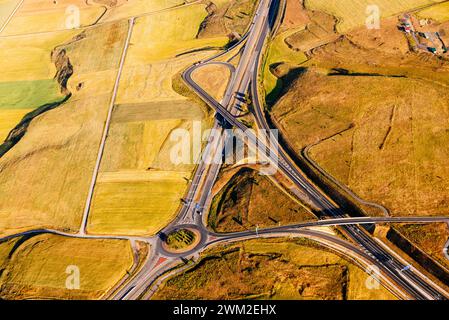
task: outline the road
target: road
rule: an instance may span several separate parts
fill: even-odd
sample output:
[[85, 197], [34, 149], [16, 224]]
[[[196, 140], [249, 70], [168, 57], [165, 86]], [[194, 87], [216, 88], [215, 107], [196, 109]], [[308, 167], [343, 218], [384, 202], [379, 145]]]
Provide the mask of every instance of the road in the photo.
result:
[[0, 34], [4, 31], [9, 23], [12, 19], [16, 13], [20, 8], [22, 5], [24, 1], [25, 0], [20, 0], [17, 4], [14, 9], [10, 14], [3, 24], [0, 28]]
[[309, 151], [312, 147], [317, 145], [319, 142], [307, 146], [307, 147], [302, 150], [302, 154], [305, 159], [317, 170], [324, 176], [326, 177], [336, 185], [342, 189], [354, 199], [361, 204], [375, 208], [379, 210], [386, 216], [390, 216], [389, 210], [385, 207], [377, 203], [367, 201], [361, 198], [351, 190], [345, 185], [341, 183], [326, 171], [315, 161], [309, 156]]
[[[319, 190], [306, 179], [280, 146], [276, 146], [279, 151], [268, 156], [268, 160], [277, 163], [281, 171], [299, 188], [305, 191], [318, 207], [322, 209], [328, 216], [336, 221], [322, 221], [260, 230], [226, 234], [211, 233], [206, 229], [201, 212], [210, 197], [210, 191], [220, 168], [220, 164], [210, 164], [200, 161], [195, 172], [186, 198], [186, 202], [182, 207], [178, 216], [160, 235], [168, 233], [174, 228], [185, 227], [197, 228], [201, 233], [201, 244], [184, 254], [173, 254], [164, 250], [160, 244], [162, 240], [158, 238], [158, 244], [152, 248], [151, 256], [140, 271], [126, 284], [114, 294], [114, 299], [126, 299], [149, 298], [163, 279], [188, 268], [188, 264], [176, 269], [183, 260], [197, 257], [208, 246], [262, 236], [269, 237], [284, 235], [293, 235], [308, 236], [325, 245], [342, 246], [345, 254], [363, 257], [372, 264], [379, 267], [383, 281], [397, 293], [405, 290], [405, 297], [417, 299], [439, 299], [443, 297], [436, 285], [428, 285], [429, 280], [422, 275], [418, 276], [416, 270], [401, 271], [405, 265], [361, 229], [351, 223], [363, 224], [370, 223], [400, 222], [400, 217], [388, 221], [388, 217], [376, 218], [356, 218], [352, 221]], [[272, 12], [272, 0], [261, 0], [247, 35], [242, 41], [246, 41], [239, 63], [233, 74], [223, 99], [220, 104], [192, 80], [191, 76], [194, 70], [212, 61], [210, 60], [200, 62], [185, 71], [182, 78], [209, 106], [213, 108], [231, 125], [245, 132], [248, 128], [237, 120], [238, 109], [233, 107], [238, 103], [234, 96], [235, 92], [246, 93], [251, 82], [257, 122], [259, 128], [267, 128], [257, 91], [257, 75], [261, 53], [266, 39], [270, 31], [269, 24], [276, 15]], [[340, 225], [344, 230], [359, 246], [354, 246], [348, 242], [319, 232], [299, 229], [318, 225]], [[219, 135], [221, 139], [209, 141], [203, 152], [203, 157], [221, 155], [223, 136]], [[255, 145], [258, 141], [254, 135], [249, 134], [248, 143]], [[412, 222], [429, 221], [433, 219], [413, 217]], [[214, 127], [221, 130], [216, 120]]]
[[[279, 144], [275, 146], [276, 151], [267, 156], [267, 160], [277, 164], [279, 168], [297, 187], [305, 191], [318, 207], [328, 214], [329, 219], [295, 224], [286, 226], [223, 234], [210, 232], [205, 225], [205, 215], [202, 211], [207, 208], [211, 198], [211, 190], [221, 167], [220, 163], [208, 163], [202, 160], [212, 157], [221, 156], [226, 137], [222, 129], [220, 121], [215, 121], [214, 128], [221, 132], [219, 139], [210, 140], [205, 147], [190, 184], [183, 204], [176, 219], [169, 224], [160, 234], [154, 237], [111, 236], [105, 235], [100, 236], [85, 234], [86, 227], [96, 179], [100, 165], [111, 117], [111, 113], [134, 23], [134, 18], [130, 18], [128, 35], [125, 43], [104, 129], [80, 230], [78, 234], [72, 234], [46, 229], [28, 231], [1, 238], [0, 242], [20, 236], [48, 233], [71, 237], [106, 239], [127, 239], [133, 244], [137, 241], [143, 241], [151, 245], [150, 253], [137, 270], [137, 257], [133, 268], [134, 274], [121, 280], [116, 289], [111, 294], [114, 299], [125, 299], [148, 298], [162, 281], [172, 275], [188, 268], [190, 264], [180, 265], [182, 259], [197, 259], [200, 253], [210, 246], [261, 237], [306, 237], [349, 257], [364, 267], [375, 265], [382, 271], [379, 275], [390, 290], [398, 294], [399, 289], [405, 290], [409, 297], [417, 299], [442, 299], [441, 289], [432, 284], [424, 275], [413, 269], [401, 272], [405, 264], [380, 243], [374, 240], [357, 225], [363, 224], [405, 222], [419, 223], [440, 222], [448, 222], [448, 217], [371, 217], [349, 218], [324, 194], [307, 180]], [[234, 94], [237, 92], [244, 93], [251, 89], [257, 126], [262, 129], [269, 129], [258, 93], [257, 78], [263, 47], [277, 13], [272, 9], [277, 5], [276, 0], [261, 0], [248, 31], [236, 45], [213, 57], [198, 63], [187, 70], [183, 75], [184, 80], [199, 96], [231, 125], [245, 132], [248, 128], [238, 121], [239, 109], [234, 107], [239, 103]], [[211, 63], [220, 63], [229, 67], [232, 75], [223, 99], [219, 104], [191, 79], [192, 72], [198, 68]], [[190, 251], [180, 254], [169, 253], [161, 246], [162, 236], [177, 228], [195, 228], [201, 236], [199, 244]], [[349, 242], [322, 232], [306, 229], [319, 226], [340, 226], [358, 245], [354, 245]], [[212, 61], [243, 43], [244, 47], [237, 69], [228, 63]], [[249, 143], [254, 145], [258, 143], [256, 136], [250, 136]], [[274, 146], [261, 146], [271, 150]], [[447, 255], [448, 240], [444, 250]]]
[[80, 229], [79, 234], [86, 234], [87, 223], [92, 203], [94, 192], [95, 187], [97, 180], [107, 138], [111, 122], [112, 114], [117, 94], [123, 68], [133, 29], [135, 22], [135, 18], [133, 17], [128, 20], [129, 26], [127, 36], [124, 45], [119, 66], [112, 93], [109, 105], [107, 116], [105, 123], [97, 155], [96, 161], [92, 175], [91, 181], [87, 196]]
[[[401, 272], [405, 266], [395, 255], [388, 251], [359, 227], [351, 225], [341, 227], [343, 231], [365, 251], [378, 258], [377, 266], [406, 291], [411, 296], [416, 299], [441, 299], [445, 296], [435, 284], [424, 280], [412, 270]], [[251, 90], [257, 124], [260, 129], [270, 129], [264, 118], [263, 110], [258, 93], [257, 73], [259, 69], [255, 62], [260, 60], [259, 58], [267, 36], [270, 30], [267, 6], [262, 13], [267, 15], [256, 22], [258, 35], [252, 38], [256, 39], [253, 43], [249, 38], [247, 45], [251, 46], [253, 54], [249, 56], [243, 54], [236, 72], [241, 82], [240, 88], [245, 88], [252, 77]], [[333, 218], [342, 218], [346, 216], [344, 212], [310, 182], [299, 170], [279, 144], [274, 146], [274, 157], [271, 153], [266, 157], [274, 164], [299, 188], [305, 192], [313, 201], [316, 206], [326, 215]], [[188, 70], [185, 79], [192, 89], [196, 91], [207, 104], [215, 109], [228, 123], [246, 133], [249, 143], [255, 146], [259, 145], [263, 149], [273, 150], [271, 146], [264, 145], [255, 135], [248, 131], [247, 127], [242, 123], [229, 111], [215, 100], [192, 80], [190, 75], [193, 70]], [[235, 92], [246, 92], [246, 90], [239, 90]], [[257, 34], [254, 30], [251, 34]]]

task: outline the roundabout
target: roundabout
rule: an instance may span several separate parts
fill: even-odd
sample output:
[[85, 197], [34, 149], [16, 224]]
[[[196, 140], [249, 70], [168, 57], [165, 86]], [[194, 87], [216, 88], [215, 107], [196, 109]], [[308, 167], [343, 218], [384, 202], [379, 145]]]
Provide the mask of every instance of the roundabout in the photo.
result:
[[197, 225], [189, 224], [184, 225], [178, 225], [163, 231], [159, 235], [157, 246], [157, 251], [168, 257], [182, 257], [194, 253], [198, 248], [203, 246], [207, 239], [208, 235], [207, 231], [198, 227]]

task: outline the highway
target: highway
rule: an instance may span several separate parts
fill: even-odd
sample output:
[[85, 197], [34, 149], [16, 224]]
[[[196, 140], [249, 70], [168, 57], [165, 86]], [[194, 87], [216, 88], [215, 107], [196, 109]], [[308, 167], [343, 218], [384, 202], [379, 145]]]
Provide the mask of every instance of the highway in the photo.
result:
[[[183, 79], [209, 106], [216, 110], [219, 120], [215, 120], [213, 128], [221, 133], [216, 137], [211, 137], [202, 152], [183, 202], [180, 207], [177, 217], [155, 237], [145, 237], [93, 235], [85, 233], [92, 199], [110, 122], [112, 109], [115, 99], [134, 24], [135, 17], [130, 18], [128, 34], [125, 42], [93, 174], [79, 232], [75, 234], [45, 229], [31, 230], [0, 238], [0, 243], [15, 237], [45, 233], [50, 233], [68, 237], [102, 239], [122, 239], [131, 241], [135, 253], [135, 241], [142, 241], [150, 245], [150, 252], [144, 261], [139, 262], [136, 255], [130, 277], [124, 277], [109, 294], [112, 299], [128, 299], [149, 298], [163, 280], [190, 267], [191, 263], [181, 264], [189, 259], [197, 260], [200, 253], [211, 246], [256, 238], [287, 237], [303, 237], [311, 239], [347, 257], [362, 267], [377, 266], [381, 272], [379, 276], [386, 287], [397, 295], [407, 298], [418, 299], [443, 299], [446, 293], [431, 281], [414, 269], [402, 271], [407, 264], [403, 261], [381, 243], [372, 238], [360, 225], [384, 223], [426, 223], [445, 222], [449, 224], [449, 217], [364, 217], [350, 218], [325, 194], [308, 180], [278, 142], [267, 144], [261, 141], [238, 120], [240, 101], [236, 98], [235, 93], [245, 94], [250, 90], [252, 97], [256, 122], [259, 129], [270, 129], [265, 117], [263, 104], [258, 94], [258, 75], [264, 46], [272, 31], [272, 26], [277, 15], [277, 0], [260, 0], [249, 28], [238, 43], [226, 50], [206, 60], [198, 62], [183, 73]], [[223, 125], [229, 125], [246, 133], [249, 145], [254, 148], [270, 150], [269, 154], [265, 154], [266, 160], [277, 167], [299, 189], [306, 193], [316, 207], [326, 214], [327, 219], [298, 223], [290, 225], [231, 233], [217, 233], [209, 231], [206, 226], [206, 210], [211, 200], [211, 191], [222, 165], [218, 160], [211, 163], [205, 160], [221, 157], [227, 138]], [[231, 77], [222, 101], [218, 102], [192, 80], [192, 74], [196, 69], [208, 64], [223, 64], [231, 70]], [[169, 252], [161, 245], [165, 235], [179, 228], [195, 229], [200, 235], [200, 242], [188, 252], [178, 253]], [[213, 61], [241, 44], [245, 44], [237, 68], [226, 62]], [[339, 226], [355, 244], [323, 232], [308, 229], [309, 227]], [[23, 2], [22, 0], [2, 27], [2, 31]], [[443, 250], [449, 260], [448, 252], [449, 240]]]
[[[319, 190], [304, 176], [279, 144], [274, 146], [275, 151], [271, 152], [273, 147], [264, 145], [246, 126], [235, 118], [229, 110], [215, 100], [192, 80], [190, 76], [194, 68], [187, 70], [184, 78], [192, 89], [196, 91], [207, 104], [215, 109], [228, 123], [246, 133], [249, 143], [256, 147], [270, 150], [268, 160], [277, 165], [285, 175], [311, 198], [316, 206], [329, 217], [336, 218], [342, 218], [346, 216], [344, 212]], [[412, 270], [401, 271], [406, 266], [398, 260], [392, 253], [388, 251], [359, 227], [351, 225], [341, 227], [344, 232], [354, 241], [360, 245], [362, 249], [379, 258], [376, 265], [405, 290], [415, 299], [443, 299], [444, 295], [439, 288], [437, 289], [435, 284], [426, 282]], [[252, 79], [251, 90], [257, 124], [260, 129], [270, 129], [264, 117], [263, 110], [258, 93], [257, 76], [259, 69], [255, 62], [260, 60], [260, 55], [270, 29], [268, 14], [271, 2], [267, 0], [260, 20], [256, 22], [258, 35], [249, 39], [247, 45], [251, 46], [253, 54], [247, 56], [243, 54], [236, 72], [241, 84], [240, 88], [245, 88], [248, 84], [251, 77]], [[240, 94], [247, 90], [239, 90]], [[257, 33], [253, 31], [252, 35]]]
[[[261, 0], [259, 4], [248, 32], [241, 40], [246, 42], [238, 66], [232, 72], [232, 76], [223, 99], [220, 104], [193, 81], [191, 75], [197, 69], [209, 63], [216, 63], [210, 59], [198, 62], [183, 73], [183, 79], [196, 93], [226, 121], [215, 121], [214, 128], [222, 131], [220, 125], [228, 124], [247, 133], [248, 143], [254, 147], [270, 150], [270, 154], [266, 155], [267, 161], [277, 165], [281, 172], [310, 197], [316, 206], [326, 213], [329, 219], [273, 228], [224, 234], [213, 233], [206, 229], [204, 211], [211, 196], [211, 190], [222, 164], [201, 161], [209, 157], [221, 157], [225, 136], [221, 133], [218, 139], [211, 139], [206, 146], [191, 182], [187, 195], [176, 219], [160, 233], [155, 246], [152, 247], [151, 254], [141, 269], [121, 288], [113, 294], [113, 299], [128, 299], [149, 298], [163, 279], [188, 268], [190, 264], [181, 264], [189, 259], [198, 259], [200, 253], [212, 245], [261, 237], [298, 236], [309, 237], [325, 246], [340, 247], [341, 252], [359, 262], [356, 256], [363, 260], [365, 265], [371, 264], [377, 266], [381, 273], [382, 282], [387, 285], [389, 289], [405, 298], [420, 299], [444, 299], [443, 290], [414, 269], [402, 271], [406, 265], [357, 225], [362, 224], [396, 222], [404, 221], [416, 223], [448, 221], [446, 217], [431, 218], [425, 217], [392, 218], [388, 217], [371, 218], [367, 217], [357, 218], [349, 218], [324, 194], [313, 185], [300, 171], [279, 145], [263, 145], [237, 118], [239, 111], [235, 106], [239, 103], [235, 96], [235, 92], [244, 93], [251, 89], [253, 99], [255, 115], [258, 127], [262, 129], [269, 129], [264, 117], [257, 89], [257, 76], [262, 50], [276, 14], [273, 8], [277, 4], [271, 0]], [[183, 253], [168, 253], [161, 244], [164, 235], [177, 228], [194, 228], [201, 234], [201, 241], [195, 248]], [[357, 245], [348, 242], [321, 232], [304, 229], [316, 226], [339, 226]]]

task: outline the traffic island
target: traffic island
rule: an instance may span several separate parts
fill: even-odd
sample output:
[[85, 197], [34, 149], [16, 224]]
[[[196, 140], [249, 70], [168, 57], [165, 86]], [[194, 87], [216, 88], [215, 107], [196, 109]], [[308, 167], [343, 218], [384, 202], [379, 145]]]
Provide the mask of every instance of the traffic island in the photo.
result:
[[162, 242], [162, 246], [165, 251], [172, 253], [179, 254], [188, 252], [195, 248], [199, 244], [201, 239], [201, 235], [199, 231], [192, 228], [183, 228], [179, 229], [176, 229], [167, 234], [165, 241]]

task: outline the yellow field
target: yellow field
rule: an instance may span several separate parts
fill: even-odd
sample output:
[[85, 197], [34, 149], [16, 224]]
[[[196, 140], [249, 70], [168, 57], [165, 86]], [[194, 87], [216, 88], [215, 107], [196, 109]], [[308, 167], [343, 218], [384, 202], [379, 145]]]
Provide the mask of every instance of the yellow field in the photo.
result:
[[176, 299], [182, 297], [192, 299], [246, 299], [250, 298], [271, 299], [307, 299], [358, 300], [369, 299], [390, 300], [396, 298], [381, 286], [377, 289], [368, 289], [365, 285], [368, 276], [363, 270], [332, 253], [297, 243], [293, 240], [254, 240], [243, 242], [229, 246], [225, 250], [221, 247], [213, 248], [205, 252], [203, 257], [209, 257], [196, 267], [169, 280], [160, 288], [153, 298], [158, 299]]
[[[120, 280], [133, 265], [133, 255], [131, 247], [128, 241], [120, 240], [106, 240], [78, 239], [52, 235], [40, 235], [24, 240], [18, 247], [13, 249], [13, 243], [18, 244], [21, 239], [0, 244], [0, 266], [4, 263], [5, 269], [0, 277], [0, 298], [5, 299], [98, 299], [110, 289]], [[73, 274], [69, 266], [77, 266], [80, 276], [79, 289], [70, 290], [66, 288], [66, 282], [68, 277]]]
[[159, 172], [145, 175], [141, 172], [103, 173], [97, 183], [94, 201], [89, 221], [88, 232], [96, 234], [129, 234], [138, 235], [155, 234], [167, 225], [170, 220], [174, 218], [182, 196], [187, 184], [186, 179], [191, 173], [173, 172]]
[[364, 25], [368, 16], [366, 12], [368, 6], [374, 4], [378, 5], [381, 13], [381, 18], [386, 18], [404, 11], [418, 8], [430, 4], [440, 2], [444, 0], [396, 0], [392, 1], [388, 0], [382, 0], [374, 2], [370, 0], [339, 0], [335, 1], [323, 0], [304, 0], [305, 8], [313, 10], [320, 10], [335, 16], [339, 19], [339, 23], [337, 27], [338, 31], [343, 33], [357, 27]]
[[[25, 1], [2, 33], [2, 36], [12, 35], [29, 34], [40, 32], [45, 32], [69, 29], [76, 27], [82, 27], [94, 24], [104, 13], [106, 9], [99, 5], [88, 5], [86, 1], [78, 0], [60, 0], [56, 1], [36, 0], [31, 1]], [[79, 26], [73, 24], [72, 20], [73, 13], [70, 6], [76, 7], [79, 11]]]
[[25, 114], [31, 111], [31, 109], [6, 109], [4, 110], [0, 110], [0, 142], [3, 142], [15, 124], [19, 123]]
[[66, 31], [40, 35], [39, 37], [33, 36], [21, 36], [4, 38], [0, 38], [0, 63], [2, 70], [2, 81], [34, 80], [43, 79], [49, 79], [54, 76], [56, 69], [50, 58], [51, 51], [57, 46], [71, 39], [77, 32], [71, 30]]
[[[187, 187], [187, 182], [194, 168], [194, 164], [175, 164], [169, 156], [176, 141], [171, 141], [170, 136], [174, 129], [186, 129], [192, 137], [194, 121], [197, 121], [204, 130], [210, 119], [203, 107], [174, 91], [172, 79], [188, 66], [214, 52], [208, 51], [187, 54], [176, 57], [176, 55], [191, 49], [225, 44], [226, 38], [196, 40], [196, 33], [202, 20], [207, 14], [203, 5], [193, 5], [188, 7], [168, 11], [137, 19], [123, 71], [104, 154], [100, 170], [101, 174], [96, 187], [93, 205], [89, 220], [88, 233], [136, 234], [155, 234], [174, 217]], [[114, 177], [112, 181], [106, 177]], [[179, 24], [185, 27], [179, 29]]]
[[418, 12], [418, 16], [424, 18], [430, 18], [437, 21], [437, 22], [442, 23], [449, 20], [449, 3], [445, 1], [445, 3], [438, 4], [422, 10]]
[[198, 84], [215, 99], [219, 101], [223, 98], [228, 82], [230, 78], [231, 74], [230, 70], [226, 66], [220, 65], [207, 65], [195, 70], [192, 75], [192, 79]]
[[133, 16], [139, 16], [145, 14], [157, 13], [157, 12], [165, 9], [172, 8], [181, 4], [185, 3], [185, 1], [179, 0], [126, 0], [128, 1], [121, 0], [117, 6], [109, 8], [104, 16], [100, 21], [109, 21], [121, 19]]
[[[80, 225], [84, 206], [108, 105], [127, 28], [126, 22], [101, 27], [97, 30], [89, 29], [85, 38], [65, 46], [69, 58], [74, 67], [74, 75], [70, 78], [68, 86], [73, 95], [70, 100], [63, 105], [40, 116], [32, 121], [24, 137], [8, 152], [0, 160], [0, 229], [2, 234], [8, 234], [23, 230], [45, 227], [77, 231]], [[35, 62], [35, 67], [42, 65], [49, 66], [35, 72], [41, 77], [36, 77], [33, 70], [27, 71], [27, 65], [19, 62], [18, 56], [9, 67], [10, 61], [2, 60], [1, 65], [12, 71], [8, 73], [9, 78], [27, 79], [27, 74], [42, 80], [42, 73], [53, 76], [56, 69], [50, 70], [49, 53], [44, 51], [36, 51], [37, 58], [30, 49], [27, 56]], [[46, 44], [49, 51], [54, 42], [50, 42], [48, 37]], [[75, 88], [82, 83], [79, 91]], [[100, 59], [91, 52], [96, 53]]]
[[150, 64], [146, 63], [140, 51], [135, 51], [131, 47], [129, 53], [122, 75], [117, 100], [117, 104], [125, 104], [146, 102], [163, 101], [186, 100], [186, 98], [175, 92], [172, 87], [172, 78], [188, 66], [199, 60], [212, 54], [211, 52], [193, 54], [173, 59], [162, 61], [156, 61]]
[[229, 38], [225, 37], [196, 39], [196, 35], [200, 24], [207, 15], [204, 4], [196, 4], [181, 9], [165, 11], [156, 15], [145, 16], [137, 19], [131, 42], [134, 43], [129, 53], [134, 57], [130, 60], [134, 63], [149, 63], [175, 57], [177, 55], [188, 51], [194, 49], [205, 47], [220, 47], [226, 44]]
[[14, 10], [16, 6], [19, 2], [19, 0], [0, 0], [0, 28], [2, 27], [10, 15]]

